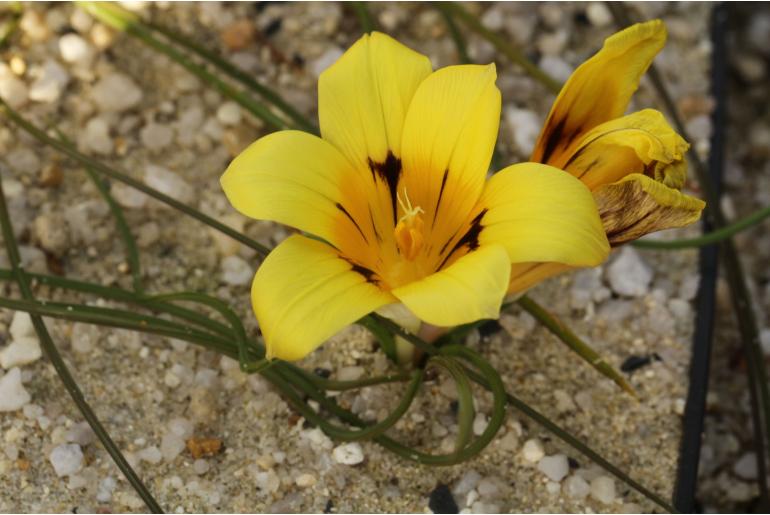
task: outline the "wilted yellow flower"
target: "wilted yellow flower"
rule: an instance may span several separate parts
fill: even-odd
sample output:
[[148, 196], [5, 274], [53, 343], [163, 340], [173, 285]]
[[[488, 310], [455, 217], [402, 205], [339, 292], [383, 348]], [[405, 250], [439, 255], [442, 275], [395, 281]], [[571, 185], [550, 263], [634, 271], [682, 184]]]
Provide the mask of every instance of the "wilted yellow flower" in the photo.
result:
[[[613, 247], [659, 230], [686, 226], [698, 220], [705, 205], [701, 200], [683, 194], [679, 191], [686, 181], [684, 155], [689, 146], [668, 124], [659, 111], [647, 109], [623, 116], [642, 76], [665, 43], [666, 29], [662, 21], [656, 20], [632, 26], [608, 38], [599, 52], [577, 68], [561, 90], [546, 120], [530, 160], [559, 168], [578, 178], [592, 190], [608, 240]], [[518, 293], [546, 278], [570, 268], [562, 263], [514, 264], [511, 275], [510, 293]]]
[[298, 131], [280, 131], [257, 140], [231, 163], [220, 182], [233, 207], [250, 217], [281, 222], [313, 236], [293, 235], [276, 247], [257, 270], [252, 289], [253, 306], [266, 343], [268, 356], [291, 360], [300, 359], [345, 326], [376, 309], [403, 305], [418, 319], [436, 326], [447, 327], [497, 316], [508, 285], [512, 262], [557, 262], [572, 266], [593, 266], [604, 260], [610, 250], [591, 193], [581, 182], [553, 167], [534, 163], [514, 165], [485, 180], [498, 133], [501, 103], [494, 66], [451, 66], [433, 72], [428, 59], [380, 33], [363, 36], [319, 78], [319, 115], [322, 138]]

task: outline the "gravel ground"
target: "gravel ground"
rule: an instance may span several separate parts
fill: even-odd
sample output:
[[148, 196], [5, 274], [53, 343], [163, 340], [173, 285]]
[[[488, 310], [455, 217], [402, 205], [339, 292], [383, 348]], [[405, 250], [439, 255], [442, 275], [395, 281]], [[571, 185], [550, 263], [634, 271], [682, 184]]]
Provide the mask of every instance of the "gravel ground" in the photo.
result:
[[[47, 324], [97, 413], [165, 509], [172, 511], [242, 511], [427, 512], [431, 494], [470, 512], [523, 511], [653, 511], [655, 507], [515, 411], [488, 449], [469, 463], [447, 468], [425, 468], [408, 463], [370, 443], [339, 445], [300, 419], [261, 377], [242, 375], [236, 363], [179, 341], [53, 320]], [[531, 293], [596, 347], [612, 365], [628, 367], [627, 378], [640, 394], [638, 402], [596, 374], [523, 313], [514, 308], [500, 319], [500, 331], [470, 335], [470, 344], [490, 359], [511, 391], [584, 440], [637, 480], [665, 497], [673, 487], [684, 402], [697, 274], [697, 253], [640, 253], [628, 247], [615, 255], [606, 266], [553, 279]], [[230, 158], [264, 131], [263, 124], [136, 40], [115, 34], [69, 4], [26, 5], [20, 33], [0, 55], [0, 94], [40, 125], [55, 123], [84, 150], [272, 246], [288, 232], [273, 224], [247, 220], [233, 213], [217, 183]], [[26, 317], [0, 311], [2, 354], [0, 417], [0, 488], [0, 511], [142, 511], [144, 507], [85, 425], [39, 348]], [[108, 209], [81, 169], [5, 124], [0, 127], [0, 172], [28, 269], [130, 288], [130, 274]], [[317, 76], [361, 33], [355, 16], [341, 4], [211, 4], [132, 4], [136, 9], [217, 48], [311, 116], [315, 116]], [[144, 281], [150, 291], [202, 290], [229, 302], [254, 330], [247, 289], [259, 260], [251, 251], [117, 183], [110, 190], [125, 210], [141, 249]], [[562, 80], [615, 30], [602, 3], [475, 5], [487, 27], [502, 31], [553, 75]], [[634, 6], [640, 18], [662, 17], [668, 23], [670, 42], [657, 61], [684, 115], [696, 149], [706, 155], [710, 130], [708, 5], [652, 3]], [[751, 22], [759, 27], [740, 42], [748, 48], [735, 79], [751, 85], [753, 107], [737, 106], [735, 125], [751, 116], [759, 127], [734, 145], [727, 203], [738, 215], [769, 202], [766, 161], [770, 138], [765, 104], [767, 47], [755, 48], [770, 21], [766, 13]], [[704, 506], [718, 509], [755, 498], [755, 487], [738, 464], [747, 450], [744, 384], [713, 392], [703, 465]], [[509, 163], [526, 158], [553, 98], [541, 86], [503, 59], [484, 41], [471, 36], [468, 49], [475, 62], [497, 61], [504, 106], [499, 148]], [[392, 434], [431, 451], [450, 450], [457, 427], [452, 410], [454, 391], [451, 381], [441, 375], [430, 380]], [[379, 26], [442, 66], [457, 62], [455, 49], [438, 12], [425, 4], [383, 4], [371, 7]], [[301, 364], [328, 369], [338, 379], [383, 373], [390, 366], [361, 329], [350, 327]], [[768, 325], [767, 239], [757, 230], [738, 239], [748, 253], [764, 328]], [[340, 400], [365, 419], [382, 418], [401, 387], [388, 385], [346, 394]], [[718, 346], [725, 353], [739, 343], [729, 322], [726, 295], [721, 295]], [[740, 361], [716, 358], [714, 380], [733, 384]], [[636, 107], [657, 105], [652, 89], [645, 81], [635, 99]], [[473, 431], [483, 431], [490, 402], [483, 396]], [[39, 286], [37, 295], [61, 300], [63, 293]], [[662, 237], [696, 234], [694, 227]], [[5, 284], [2, 295], [18, 295]]]

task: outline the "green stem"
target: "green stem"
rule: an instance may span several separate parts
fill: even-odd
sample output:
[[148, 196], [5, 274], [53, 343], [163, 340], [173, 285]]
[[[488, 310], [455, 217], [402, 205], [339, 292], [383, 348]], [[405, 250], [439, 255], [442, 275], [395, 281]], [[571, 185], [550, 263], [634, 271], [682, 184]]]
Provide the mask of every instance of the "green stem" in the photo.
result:
[[501, 36], [487, 28], [481, 23], [479, 19], [466, 10], [466, 8], [457, 2], [442, 2], [442, 8], [458, 17], [472, 30], [486, 39], [499, 51], [509, 59], [523, 68], [526, 72], [539, 81], [553, 93], [558, 94], [561, 89], [561, 84], [547, 74], [528, 59], [526, 58], [524, 54], [510, 44], [507, 39]]
[[636, 398], [636, 393], [619, 372], [606, 362], [601, 355], [576, 335], [564, 324], [532, 299], [525, 295], [518, 299], [518, 304], [564, 343], [584, 360], [603, 375], [613, 381], [622, 389]]
[[83, 9], [103, 23], [119, 31], [123, 31], [165, 55], [197, 77], [215, 87], [220, 93], [238, 103], [273, 129], [278, 130], [287, 128], [290, 126], [266, 107], [243, 92], [234, 88], [220, 79], [205, 68], [197, 64], [171, 46], [154, 37], [151, 31], [140, 23], [137, 17], [131, 13], [109, 2], [78, 2]]
[[471, 64], [472, 61], [467, 51], [467, 46], [464, 38], [455, 21], [451, 11], [444, 2], [436, 2], [435, 5], [443, 17], [457, 50], [459, 59], [462, 64]]
[[361, 1], [351, 1], [350, 5], [358, 18], [362, 32], [367, 34], [370, 33], [376, 29], [376, 25], [367, 5], [367, 2]]
[[767, 206], [729, 225], [695, 238], [665, 241], [645, 239], [637, 240], [631, 243], [634, 246], [639, 248], [659, 250], [677, 250], [689, 248], [695, 248], [722, 242], [740, 232], [756, 225], [770, 217], [770, 206]]
[[[83, 416], [115, 463], [152, 513], [162, 513], [162, 509], [130, 465], [88, 404], [82, 392], [71, 374], [48, 331], [45, 324], [39, 315], [31, 315], [31, 320], [43, 348], [68, 392]], [[12, 228], [1, 180], [0, 182], [0, 224], [7, 252], [16, 281], [22, 295], [27, 301], [34, 302], [34, 295], [31, 289], [28, 278], [22, 267], [16, 239]]]

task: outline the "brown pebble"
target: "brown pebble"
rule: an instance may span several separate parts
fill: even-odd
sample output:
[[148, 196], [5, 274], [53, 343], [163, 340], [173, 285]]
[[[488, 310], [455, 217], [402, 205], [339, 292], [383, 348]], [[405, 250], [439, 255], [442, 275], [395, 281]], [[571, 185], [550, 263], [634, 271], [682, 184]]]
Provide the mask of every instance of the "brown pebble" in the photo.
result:
[[57, 187], [63, 182], [63, 172], [58, 163], [50, 163], [44, 167], [41, 171], [39, 179], [39, 185], [43, 187], [52, 188]]
[[229, 25], [222, 31], [221, 36], [222, 42], [228, 50], [233, 51], [242, 50], [254, 40], [255, 28], [251, 21], [245, 20], [238, 20]]
[[30, 461], [24, 458], [20, 458], [16, 460], [16, 462], [17, 468], [22, 471], [27, 471], [30, 467]]
[[222, 440], [217, 438], [198, 438], [194, 437], [186, 440], [186, 446], [192, 456], [196, 459], [206, 456], [211, 456], [216, 454], [222, 450]]

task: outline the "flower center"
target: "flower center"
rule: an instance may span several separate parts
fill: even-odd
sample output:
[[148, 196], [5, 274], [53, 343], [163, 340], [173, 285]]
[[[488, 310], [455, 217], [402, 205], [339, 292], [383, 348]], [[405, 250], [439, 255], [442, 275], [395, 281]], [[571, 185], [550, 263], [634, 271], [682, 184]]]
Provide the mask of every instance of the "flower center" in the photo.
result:
[[413, 208], [407, 194], [406, 189], [404, 189], [404, 199], [397, 193], [397, 198], [404, 214], [399, 220], [394, 230], [395, 239], [399, 250], [402, 256], [409, 261], [413, 261], [416, 257], [423, 246], [424, 240], [424, 236], [423, 232], [424, 224], [422, 217], [423, 209], [418, 206]]

